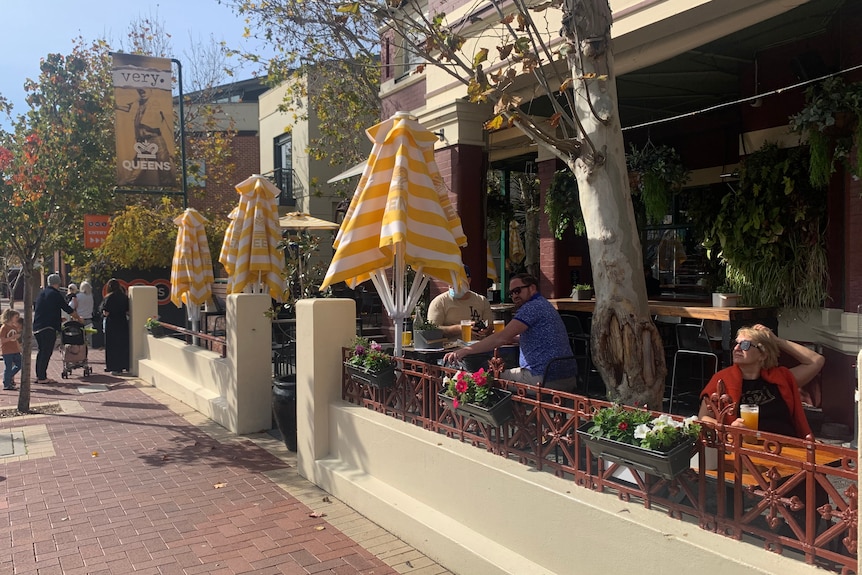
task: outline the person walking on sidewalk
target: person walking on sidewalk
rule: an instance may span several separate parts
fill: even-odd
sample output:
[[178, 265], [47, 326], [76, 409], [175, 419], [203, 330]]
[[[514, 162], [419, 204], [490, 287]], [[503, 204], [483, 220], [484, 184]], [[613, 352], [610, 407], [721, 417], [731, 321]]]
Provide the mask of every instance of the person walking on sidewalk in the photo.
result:
[[47, 370], [56, 342], [56, 334], [62, 329], [62, 311], [66, 312], [76, 321], [81, 322], [81, 317], [67, 303], [64, 296], [59, 290], [61, 279], [58, 274], [50, 274], [47, 279], [47, 285], [38, 296], [35, 305], [33, 324], [33, 331], [38, 347], [35, 369], [36, 373], [36, 383], [43, 384], [56, 382], [48, 379]]
[[8, 308], [1, 313], [2, 325], [0, 325], [0, 350], [2, 354], [5, 366], [3, 385], [3, 390], [16, 390], [14, 383], [14, 376], [21, 370], [22, 364], [22, 352], [19, 340], [22, 328], [20, 313], [10, 308]]

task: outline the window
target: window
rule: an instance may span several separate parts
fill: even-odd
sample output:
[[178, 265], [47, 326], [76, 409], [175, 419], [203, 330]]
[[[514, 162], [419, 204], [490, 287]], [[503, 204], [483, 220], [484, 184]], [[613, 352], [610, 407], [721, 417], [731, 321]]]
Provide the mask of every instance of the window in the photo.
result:
[[281, 135], [276, 138], [274, 143], [275, 151], [275, 168], [274, 173], [276, 185], [282, 192], [279, 198], [279, 206], [295, 206], [296, 203], [293, 192], [292, 146], [292, 134], [287, 133]]

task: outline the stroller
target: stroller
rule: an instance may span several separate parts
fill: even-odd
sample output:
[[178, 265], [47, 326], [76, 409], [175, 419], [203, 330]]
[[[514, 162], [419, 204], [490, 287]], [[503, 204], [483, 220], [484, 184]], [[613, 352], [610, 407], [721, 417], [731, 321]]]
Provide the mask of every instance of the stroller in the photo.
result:
[[88, 353], [83, 325], [79, 322], [73, 321], [67, 321], [62, 325], [61, 336], [63, 367], [62, 378], [66, 378], [72, 373], [73, 369], [79, 368], [83, 368], [83, 374], [85, 377], [92, 374], [92, 368], [89, 366], [87, 357]]

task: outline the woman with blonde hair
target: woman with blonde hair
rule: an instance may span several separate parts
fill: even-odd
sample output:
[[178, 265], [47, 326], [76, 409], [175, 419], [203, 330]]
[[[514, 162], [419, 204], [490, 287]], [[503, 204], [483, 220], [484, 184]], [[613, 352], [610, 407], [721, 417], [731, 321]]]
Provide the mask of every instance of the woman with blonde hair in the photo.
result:
[[[802, 345], [776, 336], [768, 327], [758, 324], [752, 327], [739, 329], [733, 348], [733, 365], [716, 373], [701, 393], [700, 419], [715, 422], [707, 398], [718, 391], [718, 382], [723, 381], [726, 392], [736, 404], [736, 411], [726, 417], [724, 424], [744, 427], [743, 421], [739, 416], [739, 404], [753, 404], [759, 406], [758, 430], [803, 438], [811, 433], [804, 411], [799, 390], [811, 381], [821, 370], [825, 362], [824, 357]], [[778, 366], [778, 357], [783, 352], [800, 362], [792, 368]]]

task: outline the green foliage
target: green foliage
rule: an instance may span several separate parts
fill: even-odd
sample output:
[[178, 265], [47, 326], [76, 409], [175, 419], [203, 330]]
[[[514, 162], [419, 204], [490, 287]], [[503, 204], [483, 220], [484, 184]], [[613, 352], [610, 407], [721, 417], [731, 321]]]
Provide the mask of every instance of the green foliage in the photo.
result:
[[353, 351], [347, 362], [351, 365], [364, 368], [370, 371], [379, 372], [395, 364], [393, 356], [384, 352], [381, 346], [376, 342], [363, 337], [356, 337], [352, 343]]
[[[790, 126], [795, 132], [807, 134], [810, 154], [810, 183], [816, 187], [826, 186], [835, 170], [836, 161], [841, 160], [856, 177], [862, 177], [862, 82], [846, 84], [841, 77], [835, 76], [806, 89], [806, 106], [797, 114], [790, 117]], [[851, 159], [851, 150], [856, 143], [856, 157]]]
[[661, 223], [670, 210], [673, 197], [689, 179], [689, 172], [685, 170], [678, 154], [674, 148], [665, 145], [656, 146], [649, 142], [640, 150], [633, 145], [626, 156], [627, 166], [631, 175], [631, 190], [633, 195], [639, 195], [645, 210], [648, 221], [652, 223]]
[[807, 154], [798, 148], [783, 150], [772, 144], [767, 144], [760, 150], [746, 157], [742, 165], [738, 187], [722, 199], [721, 207], [704, 243], [707, 247], [717, 251], [726, 263], [727, 282], [740, 294], [746, 304], [799, 309], [813, 309], [821, 306], [826, 295], [827, 271], [823, 231], [825, 227], [826, 207], [825, 196], [813, 188], [809, 182]]
[[592, 421], [592, 425], [588, 431], [594, 437], [600, 437], [657, 451], [666, 451], [681, 443], [697, 439], [701, 429], [699, 425], [693, 422], [697, 419], [693, 416], [682, 421], [673, 419], [670, 415], [664, 413], [654, 418], [651, 412], [643, 409], [624, 408], [618, 404], [608, 408], [602, 408], [595, 412]]
[[113, 218], [110, 232], [99, 250], [100, 254], [108, 259], [116, 266], [143, 269], [161, 268], [170, 267], [177, 234], [177, 226], [172, 222], [181, 210], [171, 199], [166, 197], [154, 206], [140, 205], [130, 206]]
[[571, 225], [576, 235], [583, 236], [587, 233], [581, 208], [577, 180], [570, 170], [560, 170], [555, 172], [548, 189], [545, 201], [545, 212], [548, 216], [548, 223], [549, 227], [557, 239], [562, 239], [567, 228]]
[[[322, 161], [334, 166], [352, 165], [364, 158], [370, 146], [364, 130], [379, 121], [381, 105], [380, 96], [380, 48], [379, 21], [374, 13], [358, 6], [346, 12], [339, 3], [284, 0], [276, 2], [254, 2], [246, 0], [227, 0], [227, 4], [248, 23], [248, 34], [266, 42], [276, 53], [266, 64], [267, 81], [272, 87], [284, 85], [285, 96], [279, 110], [289, 115], [292, 124], [308, 119], [311, 128], [307, 151], [311, 159]], [[259, 57], [252, 53], [233, 52], [248, 61], [259, 62]], [[344, 183], [339, 191], [347, 194], [349, 184]], [[332, 189], [318, 190], [313, 184], [312, 195]]]

